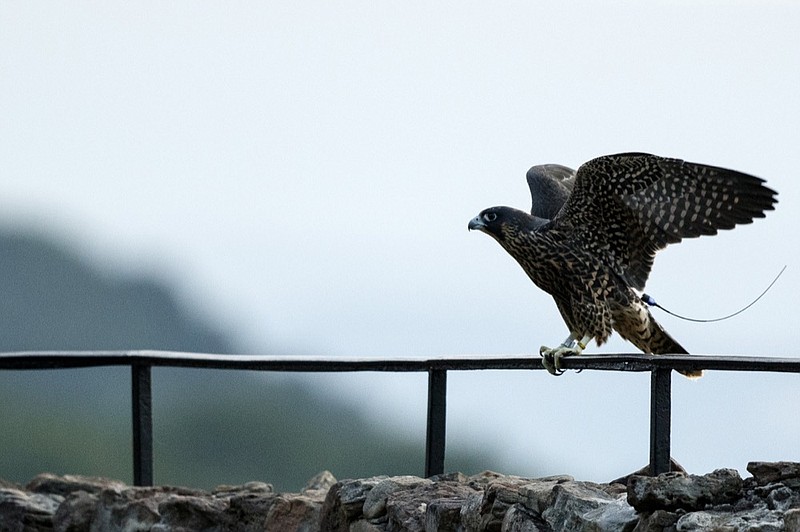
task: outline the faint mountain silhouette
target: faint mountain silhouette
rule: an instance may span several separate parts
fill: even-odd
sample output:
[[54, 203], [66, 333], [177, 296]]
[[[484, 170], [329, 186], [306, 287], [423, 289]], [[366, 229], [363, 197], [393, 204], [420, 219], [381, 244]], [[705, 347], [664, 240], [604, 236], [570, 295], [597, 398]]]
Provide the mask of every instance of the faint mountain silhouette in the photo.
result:
[[[371, 426], [355, 409], [292, 378], [268, 373], [157, 368], [153, 371], [155, 483], [203, 487], [256, 480], [274, 483], [279, 489], [299, 489], [308, 478], [325, 468], [340, 478], [385, 474], [423, 474], [423, 433], [404, 436]], [[102, 269], [44, 235], [0, 231], [0, 351], [127, 349], [155, 349], [233, 354], [238, 349], [231, 337], [188, 313], [164, 285], [149, 279], [125, 277]], [[24, 483], [40, 472], [100, 475], [131, 482], [130, 385], [128, 368], [94, 368], [77, 370], [0, 371], [0, 478]], [[486, 461], [476, 453], [464, 454], [448, 448], [448, 467], [472, 472], [485, 468]]]

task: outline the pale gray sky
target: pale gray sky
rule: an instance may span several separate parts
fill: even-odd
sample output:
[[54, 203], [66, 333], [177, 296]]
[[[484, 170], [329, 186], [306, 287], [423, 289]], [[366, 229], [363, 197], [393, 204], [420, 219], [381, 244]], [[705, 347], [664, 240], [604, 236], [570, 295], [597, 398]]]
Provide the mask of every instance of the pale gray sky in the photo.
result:
[[[704, 318], [728, 314], [755, 298], [785, 263], [789, 266], [776, 288], [747, 313], [721, 324], [695, 325], [655, 313], [667, 329], [693, 353], [794, 356], [800, 270], [797, 265], [797, 152], [800, 117], [800, 4], [793, 2], [497, 2], [291, 2], [1, 3], [0, 12], [0, 223], [40, 227], [71, 240], [96, 258], [126, 269], [154, 272], [175, 282], [187, 299], [258, 348], [328, 355], [390, 356], [476, 353], [536, 355], [539, 345], [560, 343], [567, 332], [550, 297], [537, 289], [493, 240], [466, 230], [467, 221], [483, 208], [497, 203], [527, 208], [526, 170], [533, 164], [555, 162], [575, 167], [594, 156], [623, 151], [644, 151], [733, 168], [763, 177], [780, 193], [778, 209], [750, 227], [672, 247], [659, 256], [646, 291], [677, 312]], [[452, 374], [449, 434], [501, 448], [523, 473], [565, 473], [601, 481], [647, 462], [648, 376], [583, 372], [554, 379], [543, 372]], [[798, 376], [714, 373], [697, 382], [674, 379], [673, 455], [695, 472], [743, 466], [749, 459], [799, 459]], [[370, 414], [421, 431], [425, 380], [420, 376], [315, 376], [334, 390], [345, 380], [356, 382], [375, 405]], [[602, 352], [631, 351], [635, 348], [616, 338]], [[547, 460], [547, 470], [523, 471], [536, 458]]]

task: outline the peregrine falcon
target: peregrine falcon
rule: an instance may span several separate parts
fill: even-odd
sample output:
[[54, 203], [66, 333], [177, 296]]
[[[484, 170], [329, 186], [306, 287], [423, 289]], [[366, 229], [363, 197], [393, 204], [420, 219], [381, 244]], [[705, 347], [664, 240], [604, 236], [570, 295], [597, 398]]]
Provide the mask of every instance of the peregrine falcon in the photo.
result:
[[[557, 348], [540, 347], [544, 366], [553, 374], [561, 374], [560, 359], [564, 356], [579, 354], [593, 338], [601, 346], [614, 330], [646, 354], [689, 354], [654, 319], [641, 295], [658, 251], [683, 239], [715, 234], [720, 230], [751, 222], [775, 207], [777, 193], [765, 186], [762, 179], [732, 170], [642, 153], [624, 153], [598, 157], [582, 165], [577, 172], [559, 165], [533, 166], [526, 175], [532, 196], [532, 214], [504, 206], [485, 209], [469, 222], [468, 228], [482, 231], [493, 237], [519, 264], [534, 283], [553, 297], [569, 332], [567, 339]], [[703, 371], [682, 372], [689, 377], [700, 377]]]

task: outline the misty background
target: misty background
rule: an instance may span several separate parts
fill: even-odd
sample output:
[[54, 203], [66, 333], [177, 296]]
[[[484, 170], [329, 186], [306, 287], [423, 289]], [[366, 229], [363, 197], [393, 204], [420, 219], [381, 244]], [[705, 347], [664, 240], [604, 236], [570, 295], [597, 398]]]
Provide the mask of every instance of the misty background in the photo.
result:
[[[643, 151], [726, 167], [760, 176], [779, 192], [777, 210], [752, 225], [671, 247], [658, 256], [646, 291], [674, 312], [702, 318], [726, 315], [749, 303], [788, 264], [779, 284], [749, 311], [726, 322], [699, 325], [654, 312], [666, 329], [692, 353], [797, 357], [794, 335], [797, 323], [797, 152], [800, 117], [800, 51], [796, 36], [800, 6], [791, 2], [526, 3], [320, 2], [257, 3], [3, 3], [0, 8], [0, 226], [4, 240], [28, 250], [26, 263], [0, 256], [4, 288], [1, 349], [172, 348], [248, 353], [381, 357], [462, 354], [538, 354], [539, 345], [561, 342], [567, 333], [554, 304], [489, 237], [466, 231], [467, 220], [489, 205], [529, 206], [525, 173], [532, 164], [559, 163], [574, 167], [600, 154]], [[411, 457], [379, 469], [389, 451], [378, 452], [376, 472], [421, 472], [426, 394], [424, 374], [249, 375], [175, 370], [155, 373], [156, 482], [209, 484], [186, 470], [210, 470], [221, 481], [276, 480], [294, 444], [319, 438], [324, 444], [292, 461], [309, 466], [281, 483], [294, 487], [324, 467], [336, 475], [365, 474], [365, 467], [338, 461], [362, 454], [342, 435], [368, 433], [380, 438], [366, 448], [408, 442]], [[602, 482], [636, 470], [648, 461], [649, 374], [512, 372], [449, 373], [447, 469], [493, 469], [530, 476], [564, 473]], [[127, 375], [85, 370], [59, 373], [1, 372], [2, 476], [20, 482], [41, 471], [129, 475], [128, 432]], [[751, 460], [800, 460], [797, 375], [709, 372], [699, 382], [673, 378], [673, 456], [693, 473], [744, 465]], [[263, 419], [281, 411], [292, 420], [296, 409], [316, 418], [291, 444], [265, 453], [267, 441], [293, 441], [285, 423]], [[220, 440], [236, 441], [244, 468], [231, 474]], [[180, 424], [217, 405], [219, 429], [210, 433], [207, 418], [185, 427]], [[634, 352], [618, 336], [595, 352]], [[349, 425], [320, 426], [340, 404]], [[91, 459], [70, 462], [65, 445]], [[103, 458], [110, 448], [121, 456], [120, 467]], [[35, 437], [51, 442], [48, 452], [28, 443]], [[9, 406], [12, 398], [32, 408], [23, 412]], [[21, 272], [31, 290], [17, 294]], [[35, 269], [48, 263], [64, 275]], [[139, 323], [136, 334], [117, 325]], [[136, 323], [134, 307], [150, 318]]]

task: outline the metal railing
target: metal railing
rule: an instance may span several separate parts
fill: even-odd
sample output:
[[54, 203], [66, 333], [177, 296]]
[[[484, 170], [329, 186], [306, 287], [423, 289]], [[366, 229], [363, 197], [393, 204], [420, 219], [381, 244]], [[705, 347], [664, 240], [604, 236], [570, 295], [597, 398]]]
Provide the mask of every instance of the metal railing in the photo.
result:
[[[541, 359], [535, 356], [496, 357], [474, 356], [452, 356], [436, 358], [363, 359], [200, 354], [158, 351], [93, 351], [89, 352], [28, 352], [0, 353], [0, 370], [33, 370], [121, 366], [131, 367], [133, 455], [134, 484], [138, 486], [153, 485], [153, 450], [151, 368], [156, 367], [179, 367], [280, 372], [428, 372], [428, 396], [425, 459], [425, 477], [444, 473], [447, 379], [447, 371], [490, 370], [542, 370]], [[800, 373], [800, 359], [728, 356], [619, 354], [615, 355], [584, 355], [562, 359], [562, 367], [575, 370], [651, 372], [650, 449], [650, 473], [656, 475], [670, 470], [671, 379], [672, 370], [766, 371], [771, 372]]]

